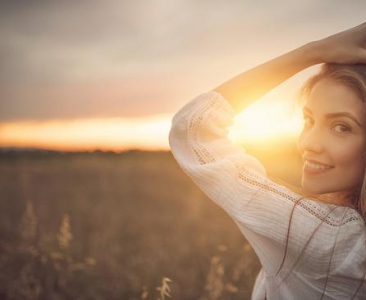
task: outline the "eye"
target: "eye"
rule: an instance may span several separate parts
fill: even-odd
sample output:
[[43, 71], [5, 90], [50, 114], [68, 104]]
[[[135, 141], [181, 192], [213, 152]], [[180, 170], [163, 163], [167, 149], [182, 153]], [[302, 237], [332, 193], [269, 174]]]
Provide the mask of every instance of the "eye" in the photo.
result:
[[333, 129], [337, 132], [342, 133], [349, 132], [351, 131], [351, 127], [347, 125], [343, 124], [338, 124], [334, 125]]

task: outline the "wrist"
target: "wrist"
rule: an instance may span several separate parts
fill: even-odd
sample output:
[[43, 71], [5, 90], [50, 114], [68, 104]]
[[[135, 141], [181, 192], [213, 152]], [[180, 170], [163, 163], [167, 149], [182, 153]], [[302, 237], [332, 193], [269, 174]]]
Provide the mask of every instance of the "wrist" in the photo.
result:
[[320, 42], [321, 41], [312, 41], [314, 42], [310, 42], [299, 48], [300, 49], [303, 60], [302, 59], [305, 68], [315, 65], [327, 62], [323, 55], [324, 50], [322, 50], [322, 46]]

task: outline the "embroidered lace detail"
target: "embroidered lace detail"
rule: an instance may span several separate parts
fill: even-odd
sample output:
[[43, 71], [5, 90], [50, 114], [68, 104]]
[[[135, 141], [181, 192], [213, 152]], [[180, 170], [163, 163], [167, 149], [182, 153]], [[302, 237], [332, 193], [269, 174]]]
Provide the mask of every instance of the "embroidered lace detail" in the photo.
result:
[[192, 140], [191, 147], [193, 148], [191, 149], [201, 165], [209, 163], [215, 162], [214, 156], [204, 147], [200, 145], [197, 135], [197, 129], [202, 123], [204, 119], [204, 114], [207, 114], [211, 108], [217, 104], [214, 98], [211, 101], [204, 105], [194, 113], [191, 120], [189, 124], [188, 135], [189, 140]]
[[346, 216], [343, 219], [335, 218], [328, 212], [318, 204], [316, 202], [304, 201], [298, 201], [300, 196], [280, 186], [266, 178], [261, 177], [252, 172], [248, 171], [244, 166], [240, 165], [235, 167], [237, 167], [239, 180], [241, 180], [245, 185], [249, 184], [267, 192], [272, 194], [277, 195], [285, 199], [290, 201], [295, 204], [297, 201], [297, 205], [324, 222], [329, 225], [335, 227], [339, 227], [344, 225], [350, 222], [359, 220], [357, 213], [350, 209]]

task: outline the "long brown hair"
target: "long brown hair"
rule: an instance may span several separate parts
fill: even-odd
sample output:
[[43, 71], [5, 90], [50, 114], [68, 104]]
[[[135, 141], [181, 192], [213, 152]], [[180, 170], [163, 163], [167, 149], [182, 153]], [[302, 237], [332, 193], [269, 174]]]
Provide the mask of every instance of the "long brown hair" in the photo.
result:
[[[301, 90], [301, 97], [306, 99], [310, 94], [313, 88], [320, 80], [328, 78], [338, 83], [345, 85], [356, 93], [361, 101], [365, 104], [365, 113], [366, 111], [366, 64], [356, 64], [352, 65], [340, 64], [324, 64], [319, 73], [308, 79], [303, 86]], [[364, 220], [366, 220], [366, 144], [365, 142], [364, 157], [364, 169], [362, 183], [353, 191], [352, 204], [359, 213], [360, 213]], [[365, 141], [366, 139], [366, 113], [365, 116], [364, 129]]]

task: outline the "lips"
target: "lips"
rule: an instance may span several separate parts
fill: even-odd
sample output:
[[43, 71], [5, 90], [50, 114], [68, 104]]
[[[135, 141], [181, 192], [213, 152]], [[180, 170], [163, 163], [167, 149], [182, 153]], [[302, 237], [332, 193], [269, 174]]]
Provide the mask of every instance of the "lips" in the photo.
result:
[[324, 170], [333, 168], [332, 166], [324, 164], [317, 162], [306, 160], [305, 163], [305, 167], [319, 170]]
[[327, 171], [335, 167], [327, 164], [326, 164], [313, 160], [305, 159], [304, 161], [304, 165], [303, 169], [304, 173], [313, 174], [319, 174]]

